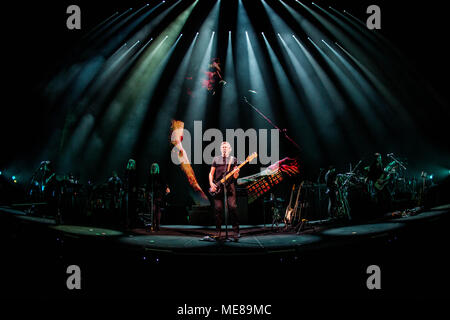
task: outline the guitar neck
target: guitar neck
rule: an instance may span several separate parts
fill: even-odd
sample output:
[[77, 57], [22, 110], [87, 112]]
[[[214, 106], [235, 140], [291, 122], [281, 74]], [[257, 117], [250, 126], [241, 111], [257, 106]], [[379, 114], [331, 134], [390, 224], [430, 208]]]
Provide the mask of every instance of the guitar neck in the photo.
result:
[[293, 195], [295, 188], [295, 184], [294, 184], [292, 189], [289, 202], [288, 207], [289, 208], [291, 208], [292, 201], [293, 197]]
[[219, 181], [222, 183], [223, 183], [231, 177], [237, 169], [239, 169], [243, 166], [248, 162], [251, 160], [247, 159], [246, 160], [230, 172], [223, 178]]
[[298, 192], [297, 190], [297, 195], [296, 197], [294, 209], [297, 210], [298, 206], [298, 202], [300, 194], [303, 184], [303, 182], [302, 182], [299, 187]]

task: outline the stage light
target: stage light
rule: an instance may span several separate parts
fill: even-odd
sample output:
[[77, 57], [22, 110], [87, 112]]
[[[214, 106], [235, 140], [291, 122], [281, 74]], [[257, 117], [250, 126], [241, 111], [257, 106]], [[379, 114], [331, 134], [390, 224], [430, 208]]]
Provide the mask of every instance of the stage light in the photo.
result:
[[[135, 61], [128, 71], [128, 77], [111, 101], [110, 106], [103, 115], [105, 134], [109, 133], [108, 138], [109, 142], [105, 152], [107, 153], [118, 162], [122, 160], [116, 155], [125, 153], [132, 149], [137, 141], [150, 106], [150, 102], [155, 93], [156, 88], [163, 73], [178, 43], [180, 32], [188, 19], [192, 11], [198, 2], [197, 0], [181, 12], [171, 22], [158, 36], [154, 36], [155, 40], [150, 44], [144, 48], [140, 48], [139, 53], [133, 56]], [[175, 10], [182, 0], [180, 0], [165, 10], [158, 18], [163, 18]], [[146, 28], [157, 25], [154, 19]], [[92, 157], [94, 161], [100, 157], [93, 154]], [[94, 150], [94, 145], [90, 142], [92, 150]]]
[[14, 176], [11, 177], [13, 181], [14, 180], [17, 178]]
[[[174, 116], [175, 112], [176, 114], [178, 104], [182, 96], [182, 92], [177, 94], [167, 94], [162, 105], [161, 110], [156, 117], [155, 124], [154, 128], [148, 137], [149, 140], [152, 137], [162, 136], [166, 134], [166, 126]], [[182, 86], [184, 79], [188, 69], [194, 47], [196, 42], [198, 38], [198, 31], [182, 60], [172, 81], [169, 87], [172, 88], [178, 88]], [[160, 148], [158, 151], [162, 154], [167, 150], [164, 148]], [[151, 141], [146, 144], [150, 145]]]
[[17, 183], [17, 181], [18, 180], [14, 179], [14, 183]]
[[433, 179], [433, 175], [429, 175], [429, 179], [432, 180]]
[[2, 175], [2, 171], [0, 171], [0, 175]]
[[224, 77], [228, 83], [227, 94], [222, 95], [220, 105], [220, 109], [219, 113], [220, 123], [221, 128], [231, 128], [234, 126], [240, 127], [237, 123], [233, 123], [233, 119], [229, 114], [238, 114], [239, 112], [238, 107], [235, 102], [238, 99], [236, 83], [236, 76], [234, 68], [235, 64], [233, 52], [233, 48], [232, 37], [231, 31], [229, 31], [227, 45], [226, 58], [225, 62]]

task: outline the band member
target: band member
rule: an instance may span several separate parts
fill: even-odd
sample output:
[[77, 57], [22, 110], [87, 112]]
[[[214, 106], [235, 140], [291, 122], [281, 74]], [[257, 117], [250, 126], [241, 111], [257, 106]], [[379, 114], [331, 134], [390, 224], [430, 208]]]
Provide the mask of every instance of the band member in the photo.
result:
[[81, 185], [79, 181], [79, 175], [78, 175], [71, 172], [65, 176], [61, 182], [61, 197], [60, 201], [61, 213], [65, 219], [65, 222], [74, 222], [81, 214], [79, 211], [80, 208], [76, 205], [78, 204], [79, 192], [81, 188]]
[[152, 226], [154, 231], [159, 231], [160, 229], [161, 212], [164, 205], [164, 197], [171, 192], [168, 186], [165, 182], [160, 173], [160, 169], [158, 163], [153, 163], [151, 166], [147, 186], [147, 191], [148, 197], [150, 204], [150, 209], [152, 210], [153, 216]]
[[31, 200], [36, 202], [41, 201], [47, 200], [44, 193], [51, 179], [54, 179], [55, 173], [51, 165], [51, 162], [47, 160], [41, 162], [39, 167], [34, 173], [31, 179], [29, 187], [27, 191], [27, 195], [29, 196]]
[[[237, 159], [231, 156], [230, 157], [231, 147], [228, 142], [222, 142], [221, 147], [221, 156], [214, 157], [209, 176], [209, 180], [211, 191], [215, 192], [218, 189], [214, 183], [218, 181], [226, 174], [236, 168], [237, 164]], [[239, 175], [239, 170], [237, 170], [226, 186], [228, 211], [234, 231], [234, 239], [236, 240], [240, 237], [237, 213], [236, 196], [236, 186], [235, 188], [236, 180]], [[216, 228], [218, 232], [217, 238], [220, 239], [221, 235], [222, 217], [222, 213], [224, 206], [224, 196], [223, 191], [214, 197], [214, 208], [216, 219]]]
[[374, 154], [375, 158], [370, 166], [365, 168], [368, 171], [367, 176], [367, 181], [371, 184], [375, 183], [379, 177], [380, 177], [383, 172], [383, 168], [382, 157], [380, 153], [376, 153]]
[[125, 202], [124, 208], [125, 216], [125, 228], [131, 228], [135, 226], [137, 219], [137, 184], [136, 161], [133, 159], [129, 159], [125, 172], [124, 178]]
[[382, 157], [380, 153], [374, 153], [375, 159], [370, 166], [365, 168], [368, 171], [366, 180], [368, 184], [369, 191], [377, 202], [379, 208], [378, 209], [384, 212], [388, 212], [392, 207], [392, 197], [388, 189], [388, 187], [384, 187], [380, 189], [376, 189], [375, 185], [384, 174], [384, 168], [382, 160]]
[[111, 196], [111, 203], [110, 208], [115, 208], [115, 209], [119, 208], [120, 204], [120, 192], [121, 194], [123, 184], [122, 181], [118, 175], [116, 171], [112, 171], [112, 175], [108, 180], [108, 190]]
[[325, 175], [325, 180], [327, 188], [326, 192], [329, 198], [328, 211], [329, 216], [331, 217], [335, 217], [337, 213], [336, 211], [337, 205], [337, 192], [338, 192], [337, 188], [336, 179], [337, 176], [336, 169], [332, 166], [331, 165]]
[[48, 203], [48, 208], [49, 212], [57, 218], [57, 222], [60, 222], [60, 211], [58, 207], [59, 204], [60, 192], [61, 194], [59, 184], [56, 178], [56, 174], [52, 162], [47, 160], [48, 161], [42, 161], [38, 170], [36, 177], [33, 177], [33, 184], [36, 186], [35, 182], [38, 182], [37, 187], [39, 188], [37, 194], [34, 195], [38, 198], [32, 198], [34, 202], [35, 200], [42, 201]]
[[118, 212], [121, 207], [121, 198], [123, 185], [122, 181], [118, 175], [116, 171], [113, 171], [111, 177], [107, 180], [109, 199], [109, 205], [108, 205], [110, 212], [112, 215], [112, 219], [116, 222], [118, 219], [119, 212]]

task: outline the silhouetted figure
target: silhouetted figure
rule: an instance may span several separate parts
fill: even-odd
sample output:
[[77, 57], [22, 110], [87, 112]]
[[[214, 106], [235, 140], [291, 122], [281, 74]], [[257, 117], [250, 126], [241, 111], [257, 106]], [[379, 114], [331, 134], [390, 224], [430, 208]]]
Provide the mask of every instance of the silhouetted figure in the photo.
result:
[[124, 189], [125, 193], [124, 196], [124, 221], [126, 230], [127, 229], [136, 227], [137, 217], [137, 189], [138, 185], [136, 169], [136, 161], [133, 159], [129, 159], [127, 165], [124, 176]]
[[150, 208], [152, 215], [152, 227], [154, 231], [159, 231], [162, 211], [165, 205], [165, 196], [171, 191], [160, 173], [160, 169], [158, 163], [153, 163], [151, 166], [147, 184], [147, 191]]

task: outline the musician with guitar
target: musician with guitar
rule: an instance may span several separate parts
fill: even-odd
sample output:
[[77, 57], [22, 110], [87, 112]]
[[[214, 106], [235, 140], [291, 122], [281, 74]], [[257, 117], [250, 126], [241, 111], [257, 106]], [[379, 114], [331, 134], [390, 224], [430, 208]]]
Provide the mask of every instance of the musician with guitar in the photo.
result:
[[367, 175], [366, 182], [369, 188], [369, 192], [374, 196], [379, 208], [384, 212], [389, 212], [392, 208], [392, 198], [390, 192], [386, 186], [391, 180], [392, 170], [396, 168], [390, 163], [385, 168], [383, 165], [382, 157], [380, 153], [374, 153], [375, 159], [370, 166], [365, 168], [367, 171]]
[[160, 231], [160, 224], [162, 211], [166, 201], [166, 196], [170, 193], [170, 189], [162, 175], [160, 173], [160, 168], [158, 163], [153, 163], [150, 168], [150, 172], [147, 183], [146, 188], [147, 198], [151, 215], [152, 223], [152, 231]]
[[223, 190], [219, 190], [222, 186], [218, 182], [226, 175], [234, 171], [231, 177], [227, 181], [226, 187], [228, 212], [230, 216], [234, 232], [234, 239], [237, 240], [240, 236], [239, 229], [239, 225], [237, 213], [236, 196], [236, 180], [239, 175], [239, 169], [237, 166], [237, 158], [230, 156], [231, 146], [227, 141], [221, 143], [221, 155], [214, 158], [209, 175], [210, 193], [214, 194], [213, 198], [214, 200], [214, 210], [216, 218], [216, 228], [218, 232], [217, 238], [220, 239], [221, 235], [222, 217], [222, 213], [224, 205], [224, 197]]

